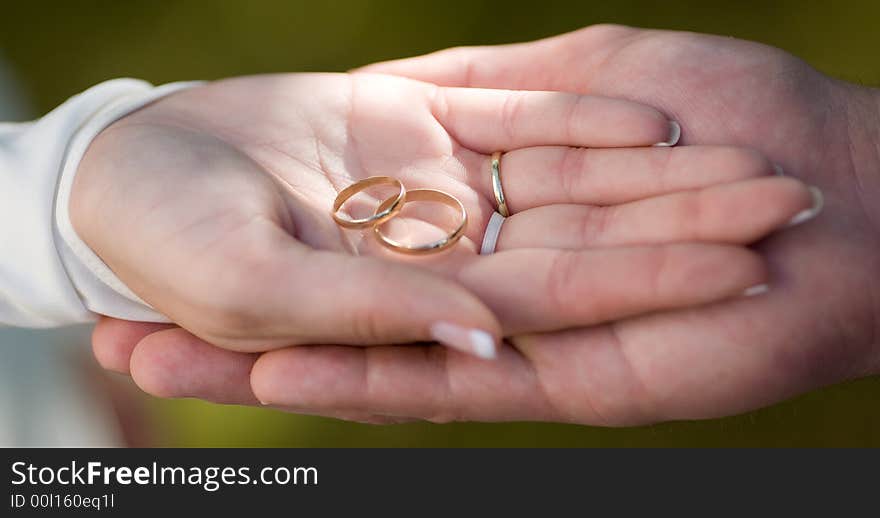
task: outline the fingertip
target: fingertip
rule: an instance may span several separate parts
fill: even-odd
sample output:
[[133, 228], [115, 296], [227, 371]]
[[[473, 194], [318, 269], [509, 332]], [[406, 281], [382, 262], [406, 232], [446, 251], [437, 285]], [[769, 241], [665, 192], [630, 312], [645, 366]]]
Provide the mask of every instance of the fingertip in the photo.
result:
[[267, 352], [257, 358], [250, 371], [250, 386], [255, 398], [265, 405], [307, 408], [329, 408], [335, 406], [337, 394], [361, 394], [365, 389], [364, 382], [366, 378], [364, 351], [349, 347], [324, 345], [326, 346], [298, 346]]
[[290, 348], [271, 351], [264, 353], [257, 358], [251, 370], [249, 379], [252, 392], [257, 400], [264, 406], [273, 405], [296, 406], [298, 398], [291, 386], [298, 381], [303, 380], [303, 376], [310, 374], [299, 369], [301, 363], [296, 361], [296, 355], [307, 351], [307, 346], [299, 346]]
[[192, 335], [185, 330], [177, 328], [155, 333], [144, 338], [133, 351], [130, 364], [132, 378], [143, 391], [156, 397], [169, 398], [192, 397], [227, 404], [253, 404], [258, 403], [250, 388], [250, 373], [257, 355], [220, 349]]
[[101, 316], [95, 326], [92, 333], [92, 349], [95, 359], [102, 368], [123, 374], [130, 374], [130, 362], [133, 351], [139, 342], [145, 337], [151, 334], [174, 326], [170, 324], [139, 322], [129, 321]]
[[[432, 290], [414, 291], [414, 296], [418, 298], [422, 307], [418, 319], [422, 328], [418, 340], [432, 340], [484, 359], [495, 358], [495, 348], [502, 338], [502, 326], [496, 315], [485, 303], [459, 283], [441, 278], [432, 279], [436, 284]], [[418, 325], [414, 319], [413, 324]]]
[[668, 137], [664, 140], [656, 143], [653, 147], [670, 147], [674, 146], [679, 142], [681, 135], [681, 128], [679, 123], [673, 120], [668, 121], [669, 129]]
[[[779, 228], [794, 226], [810, 220], [820, 213], [824, 204], [822, 192], [817, 188], [791, 177], [770, 176], [741, 183], [745, 190], [740, 191], [741, 196], [738, 202], [731, 197], [730, 202], [737, 203], [753, 217], [766, 219], [767, 223], [772, 225], [771, 231]], [[737, 184], [732, 184], [730, 189], [736, 189]]]
[[665, 147], [675, 146], [680, 141], [682, 132], [680, 124], [660, 111], [650, 106], [627, 100], [613, 99], [605, 116], [605, 120], [601, 125], [604, 129], [605, 139], [607, 139], [607, 147], [638, 147], [642, 146]]
[[787, 222], [786, 227], [792, 227], [802, 224], [814, 218], [820, 214], [824, 207], [825, 202], [823, 193], [818, 187], [812, 186], [807, 186], [807, 191], [809, 195], [809, 206], [808, 206], [797, 213]]
[[[288, 281], [278, 282], [279, 287], [269, 297], [276, 304], [270, 304], [275, 310], [265, 321], [274, 323], [271, 331], [277, 338], [294, 339], [296, 343], [359, 345], [389, 345], [431, 340], [430, 326], [436, 321], [448, 321], [471, 328], [484, 330], [499, 337], [501, 327], [497, 319], [487, 306], [454, 279], [411, 263], [403, 263], [375, 257], [355, 256], [326, 252], [315, 252], [308, 261], [299, 261]], [[322, 279], [334, 278], [334, 289], [328, 290]], [[298, 294], [298, 303], [292, 304], [290, 300], [290, 293]]]
[[[480, 330], [488, 334], [497, 342], [502, 336], [502, 327], [498, 318], [492, 310], [479, 298], [461, 284], [453, 283], [454, 287], [457, 292], [457, 297], [460, 301], [460, 306], [457, 312], [458, 319], [447, 319], [468, 328]], [[432, 323], [442, 319], [435, 319]]]
[[467, 328], [454, 323], [440, 321], [431, 325], [430, 331], [431, 337], [439, 343], [482, 359], [493, 360], [497, 358], [497, 346], [498, 340], [492, 334], [481, 329]]
[[696, 291], [696, 298], [703, 302], [710, 302], [714, 300], [739, 296], [751, 287], [768, 283], [769, 274], [766, 262], [760, 254], [743, 246], [712, 244], [690, 244], [686, 245], [673, 245], [675, 252], [679, 256], [674, 260], [668, 260], [668, 266], [677, 263], [687, 265], [676, 274], [666, 278], [664, 282], [664, 290], [678, 290], [687, 289]]
[[176, 360], [176, 355], [173, 349], [166, 351], [160, 342], [155, 343], [147, 336], [132, 351], [130, 362], [130, 373], [133, 380], [140, 389], [150, 395], [162, 398], [182, 397], [178, 379], [176, 381], [173, 373]]
[[116, 345], [116, 339], [106, 317], [101, 317], [92, 332], [91, 341], [93, 355], [100, 366], [107, 370], [123, 374], [129, 374], [129, 362], [130, 356], [136, 342], [131, 344], [129, 348], [127, 343], [121, 352]]
[[715, 267], [724, 265], [726, 272], [721, 281], [719, 287], [723, 295], [731, 297], [738, 296], [756, 286], [769, 284], [769, 272], [765, 259], [758, 253], [743, 246], [723, 246], [715, 260]]
[[699, 192], [699, 212], [702, 228], [698, 232], [702, 240], [724, 242], [732, 244], [744, 244], [756, 241], [780, 229], [809, 220], [821, 210], [822, 201], [812, 194], [810, 187], [796, 179], [774, 175], [732, 182], [709, 187]]
[[[432, 326], [438, 322], [449, 322], [464, 328], [483, 331], [497, 341], [501, 336], [501, 323], [488, 306], [456, 280], [447, 278], [421, 269], [403, 269], [398, 265], [386, 266], [385, 274], [380, 276], [387, 282], [392, 279], [395, 287], [395, 304], [385, 304], [383, 309], [373, 315], [371, 320], [375, 320], [373, 328], [383, 328], [368, 338], [368, 342], [381, 345], [433, 339]], [[369, 303], [371, 307], [377, 307], [373, 298]], [[380, 321], [387, 320], [387, 324]]]
[[765, 283], [755, 285], [748, 288], [741, 295], [746, 298], [755, 297], [762, 295], [770, 291], [770, 286]]

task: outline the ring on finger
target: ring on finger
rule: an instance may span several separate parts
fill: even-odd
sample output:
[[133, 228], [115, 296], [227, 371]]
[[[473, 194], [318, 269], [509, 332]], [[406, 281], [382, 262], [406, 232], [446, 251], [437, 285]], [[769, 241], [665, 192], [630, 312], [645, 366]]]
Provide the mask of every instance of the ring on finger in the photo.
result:
[[492, 154], [491, 161], [491, 175], [493, 191], [497, 207], [497, 211], [501, 216], [506, 217], [510, 215], [504, 194], [502, 185], [500, 164], [502, 155], [502, 152], [497, 151]]
[[501, 229], [505, 219], [499, 212], [493, 212], [490, 218], [485, 231], [481, 247], [480, 255], [489, 255], [494, 253], [496, 248]]

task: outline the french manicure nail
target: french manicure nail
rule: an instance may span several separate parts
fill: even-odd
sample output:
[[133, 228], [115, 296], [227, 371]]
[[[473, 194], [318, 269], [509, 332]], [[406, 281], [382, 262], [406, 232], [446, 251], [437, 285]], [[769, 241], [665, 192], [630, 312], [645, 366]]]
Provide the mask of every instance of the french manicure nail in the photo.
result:
[[824, 205], [824, 198], [821, 190], [814, 186], [810, 186], [809, 190], [813, 199], [813, 203], [811, 207], [802, 211], [797, 214], [788, 222], [787, 227], [790, 227], [798, 225], [810, 220], [820, 213]]
[[671, 147], [676, 145], [680, 139], [681, 133], [681, 129], [679, 124], [675, 121], [669, 121], [670, 131], [668, 141], [660, 142], [654, 145], [654, 147]]
[[773, 164], [774, 170], [776, 175], [779, 176], [785, 176], [785, 173], [783, 167], [779, 164]]
[[484, 359], [495, 359], [497, 355], [495, 340], [491, 334], [485, 331], [471, 328], [467, 328], [446, 322], [437, 322], [431, 325], [430, 334], [434, 340], [448, 346]]
[[760, 295], [769, 292], [769, 284], [759, 284], [746, 289], [742, 294], [743, 297], [752, 297]]

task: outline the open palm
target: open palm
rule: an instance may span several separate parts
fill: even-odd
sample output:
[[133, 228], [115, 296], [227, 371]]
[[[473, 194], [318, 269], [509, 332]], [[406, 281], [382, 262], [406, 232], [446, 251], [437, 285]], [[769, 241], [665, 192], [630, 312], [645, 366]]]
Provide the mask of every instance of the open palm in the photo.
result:
[[[662, 243], [713, 241], [735, 244], [756, 240], [812, 204], [804, 185], [781, 178], [761, 178], [729, 185], [728, 181], [769, 175], [772, 164], [752, 152], [727, 148], [584, 150], [558, 146], [640, 146], [664, 140], [669, 130], [665, 115], [631, 103], [558, 94], [439, 89], [419, 83], [370, 75], [238, 79], [173, 96], [122, 121], [96, 144], [95, 158], [126, 147], [113, 139], [142, 138], [155, 131], [179, 144], [174, 160], [208, 134], [207, 157], [222, 156], [224, 176], [191, 173], [207, 158], [171, 167], [151, 152], [149, 170], [175, 170], [156, 195], [143, 203], [152, 212], [165, 191], [211, 193], [226, 201], [182, 220], [174, 213], [172, 230], [212, 221], [212, 230], [187, 239], [208, 248], [182, 248], [181, 257], [145, 262], [147, 268], [185, 269], [196, 251], [206, 260], [200, 285], [188, 286], [181, 275], [125, 270], [144, 249], [167, 247], [167, 232], [131, 250], [100, 237], [120, 235], [111, 223], [81, 225], [87, 241], [139, 295], [205, 340], [231, 349], [253, 351], [298, 343], [397, 343], [425, 340], [430, 323], [443, 319], [515, 337], [496, 362], [486, 363], [431, 347], [300, 346], [257, 356], [214, 349], [182, 329], [106, 321], [96, 330], [96, 352], [112, 365], [117, 354], [145, 388], [161, 395], [191, 395], [232, 402], [252, 402], [251, 385], [261, 400], [286, 408], [362, 418], [372, 414], [436, 419], [545, 419], [596, 422], [607, 412], [592, 413], [598, 395], [644, 402], [617, 340], [622, 326], [635, 329], [648, 318], [589, 328], [582, 327], [644, 312], [684, 307], [730, 297], [765, 279], [760, 261], [745, 249], [733, 246]], [[438, 187], [461, 198], [473, 219], [466, 242], [455, 252], [389, 270], [392, 256], [356, 235], [340, 232], [326, 214], [337, 190], [355, 179], [378, 174], [399, 176], [408, 187]], [[473, 253], [492, 208], [487, 154], [496, 149], [513, 150], [504, 159], [505, 186], [516, 214], [505, 226], [498, 254], [482, 258]], [[380, 254], [381, 274], [354, 276], [344, 267], [344, 280], [359, 279], [349, 290], [327, 263], [356, 250], [361, 255]], [[212, 217], [238, 206], [243, 192], [260, 201], [217, 233]], [[276, 250], [260, 244], [286, 242], [292, 234], [309, 250], [278, 262]], [[353, 299], [358, 305], [340, 321], [325, 318], [338, 303]], [[226, 292], [210, 291], [231, 269], [240, 271]], [[138, 163], [126, 192], [139, 191], [145, 166]], [[307, 280], [332, 297], [302, 297]], [[267, 222], [271, 238], [249, 230], [252, 221]], [[83, 184], [102, 176], [86, 159]], [[206, 301], [225, 301], [220, 312], [205, 311]], [[143, 219], [142, 213], [127, 200], [126, 212]], [[83, 205], [107, 207], [110, 196], [93, 205], [85, 195]], [[144, 284], [143, 279], [166, 279], [167, 285]], [[729, 213], [741, 209], [742, 219], [732, 222]], [[391, 297], [395, 304], [376, 304]]]

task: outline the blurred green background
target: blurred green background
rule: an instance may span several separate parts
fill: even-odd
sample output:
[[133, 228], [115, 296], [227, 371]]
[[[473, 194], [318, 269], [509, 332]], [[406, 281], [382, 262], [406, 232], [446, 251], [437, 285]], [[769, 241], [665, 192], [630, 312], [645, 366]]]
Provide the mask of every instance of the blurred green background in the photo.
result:
[[[71, 95], [105, 79], [123, 76], [143, 78], [155, 83], [279, 71], [343, 71], [362, 64], [459, 45], [503, 43], [535, 39], [602, 22], [716, 33], [755, 40], [789, 50], [828, 74], [873, 86], [880, 84], [879, 34], [880, 2], [872, 0], [846, 2], [782, 1], [629, 1], [529, 2], [490, 0], [448, 1], [243, 1], [1, 1], [0, 52], [16, 68], [38, 113], [46, 112]], [[668, 424], [620, 430], [533, 423], [370, 426], [279, 413], [265, 410], [218, 406], [194, 401], [162, 401], [138, 395], [149, 418], [135, 421], [151, 444], [170, 446], [784, 446], [880, 446], [880, 379], [874, 378], [837, 386], [750, 414], [719, 420]]]

